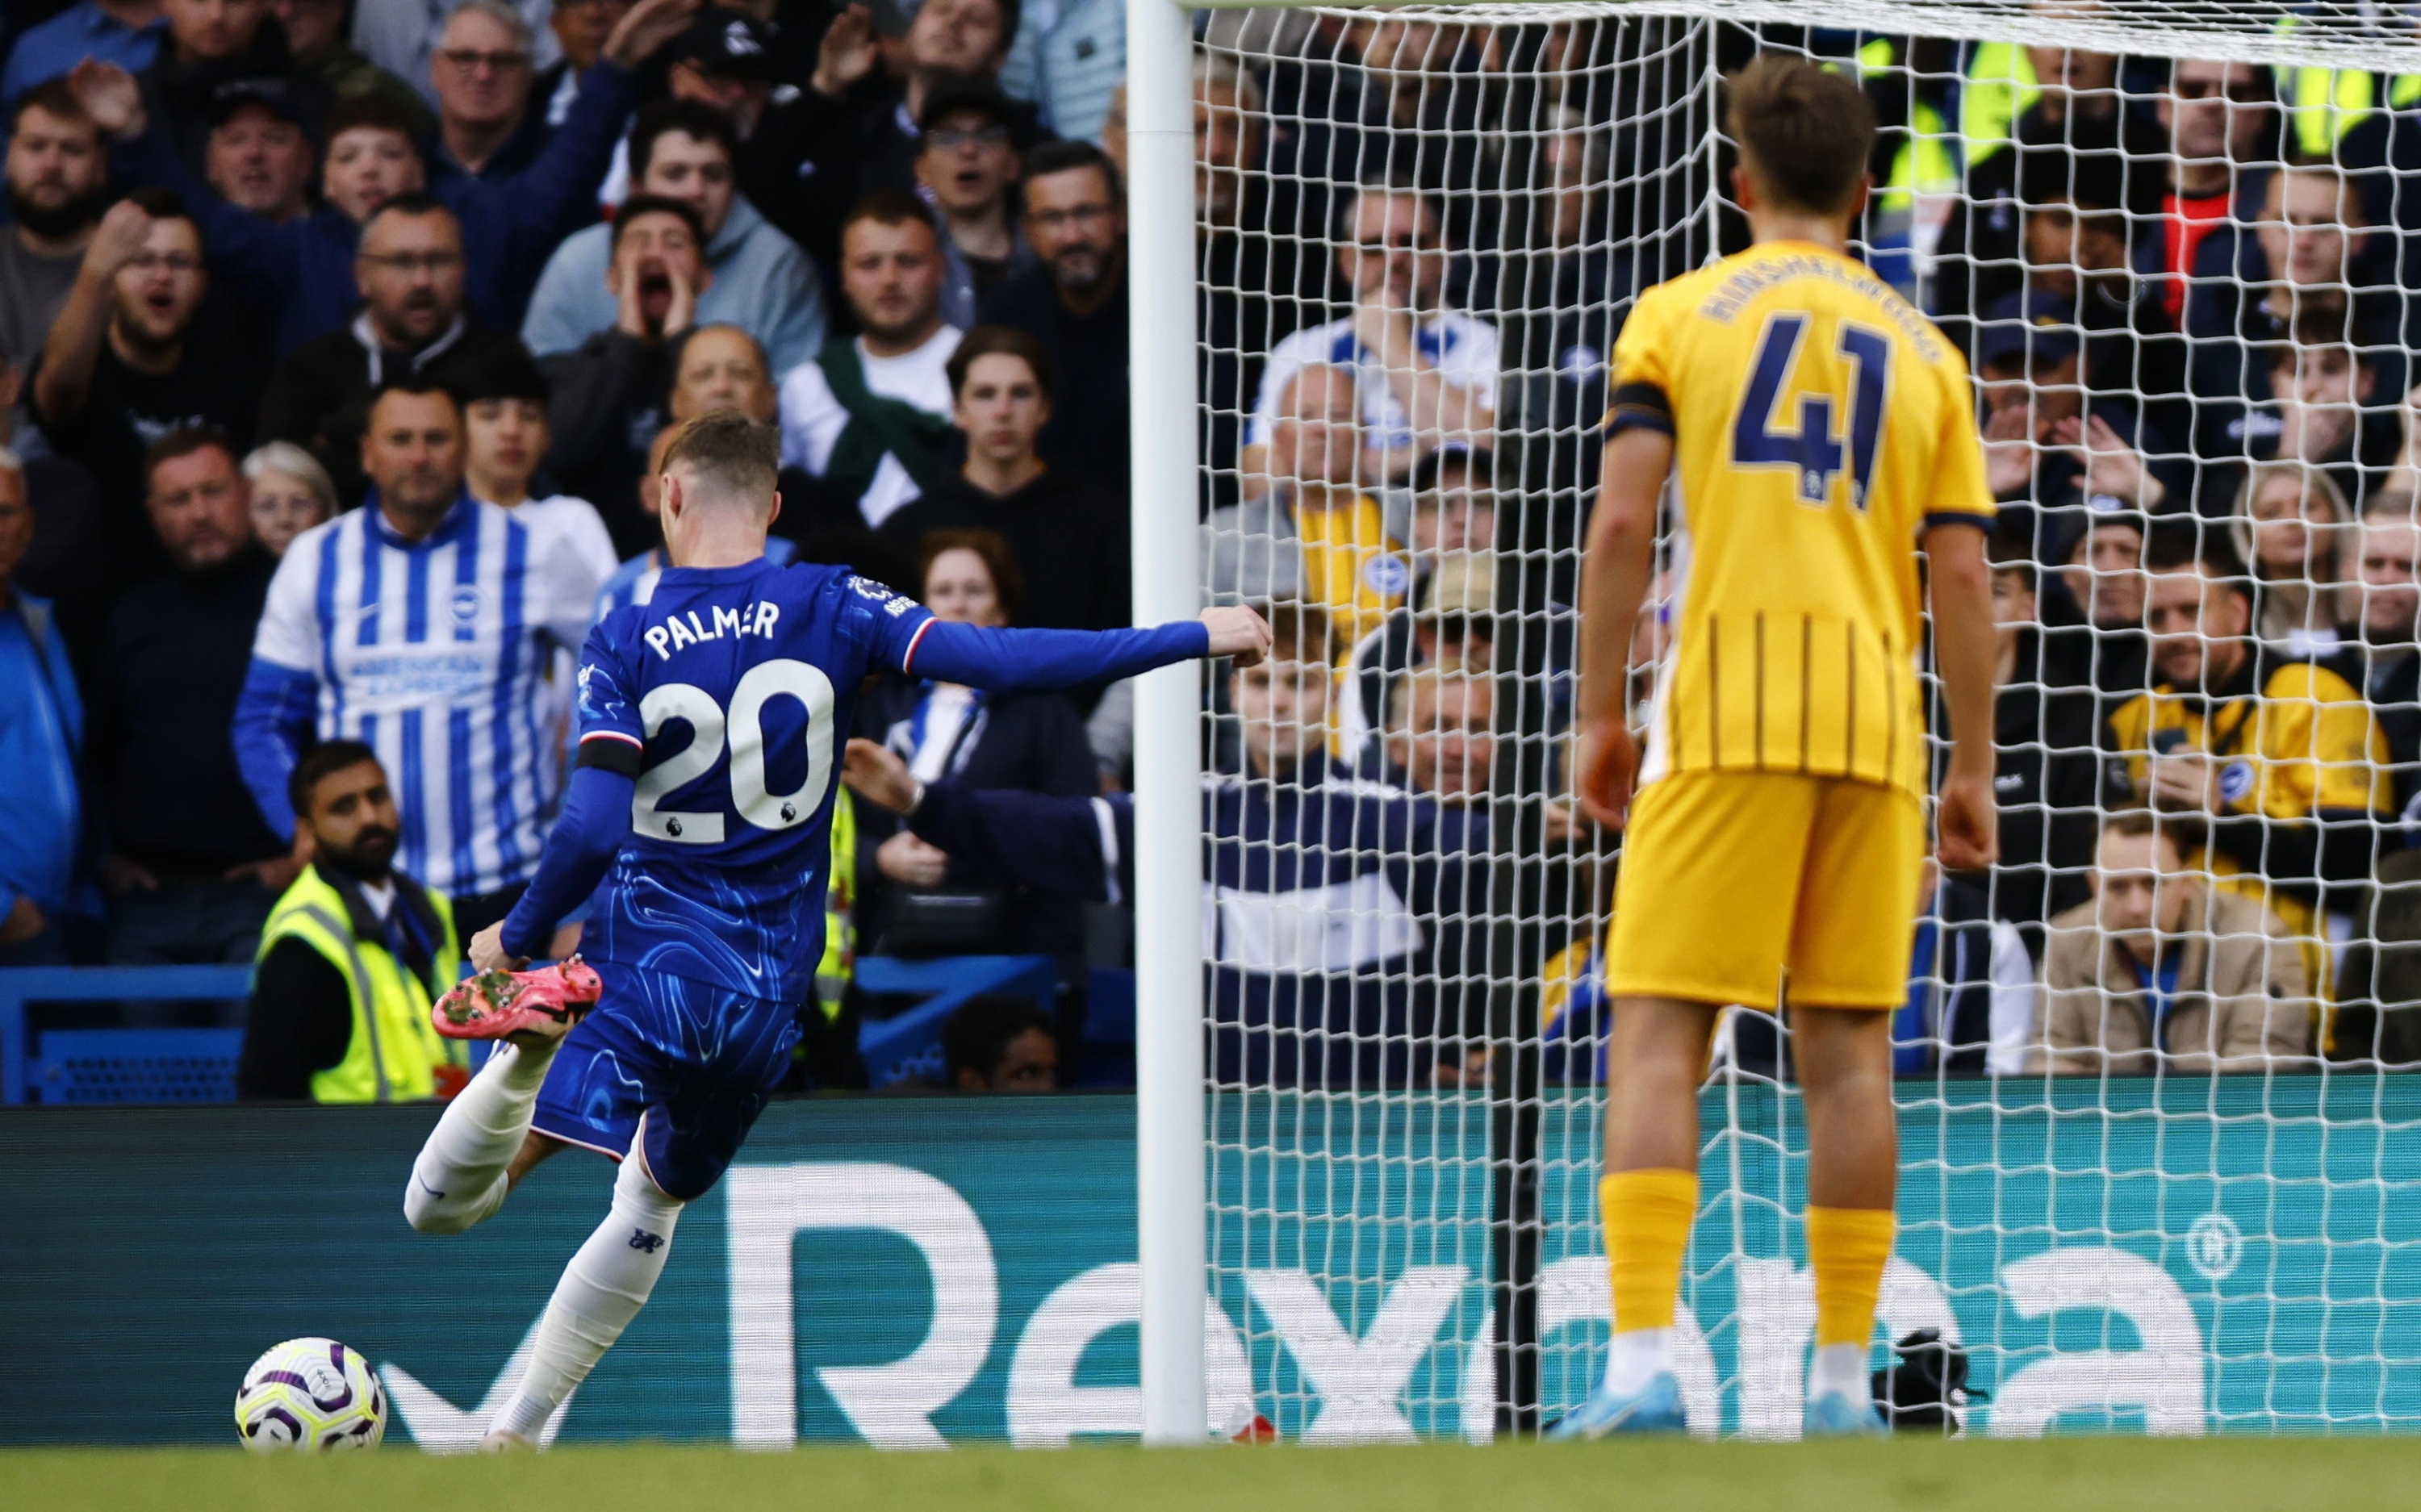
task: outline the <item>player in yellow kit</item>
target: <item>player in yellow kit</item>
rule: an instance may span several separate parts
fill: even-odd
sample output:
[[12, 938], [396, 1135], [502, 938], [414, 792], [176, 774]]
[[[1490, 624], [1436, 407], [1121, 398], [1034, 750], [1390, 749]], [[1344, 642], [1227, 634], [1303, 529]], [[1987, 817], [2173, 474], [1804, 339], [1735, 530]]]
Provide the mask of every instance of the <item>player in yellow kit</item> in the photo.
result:
[[[1617, 340], [1602, 480], [1584, 561], [1579, 798], [1600, 823], [1628, 827], [1606, 966], [1615, 1005], [1602, 1201], [1616, 1329], [1604, 1380], [1554, 1437], [1683, 1429], [1670, 1328], [1696, 1195], [1696, 1095], [1716, 1015], [1725, 1004], [1788, 1005], [1809, 1131], [1807, 1241], [1819, 1315], [1804, 1426], [1810, 1434], [1880, 1431], [1867, 1377], [1875, 1303], [1892, 1244], [1896, 1155], [1888, 1010], [1903, 1001], [1925, 844], [1926, 734], [1915, 665], [1923, 642], [1921, 552], [1955, 747], [1938, 803], [1939, 859], [1959, 870], [1993, 860], [1991, 625], [1985, 539], [1992, 516], [1965, 364], [1933, 326], [1847, 253], [1849, 229], [1864, 206], [1875, 117], [1854, 84], [1804, 60], [1763, 57], [1732, 81], [1729, 123], [1741, 155], [1731, 183], [1754, 232], [1750, 250], [1646, 293]], [[1659, 676], [1644, 762], [1622, 707], [1628, 643], [1652, 573], [1657, 514], [1668, 475], [1679, 477], [1676, 644]]]

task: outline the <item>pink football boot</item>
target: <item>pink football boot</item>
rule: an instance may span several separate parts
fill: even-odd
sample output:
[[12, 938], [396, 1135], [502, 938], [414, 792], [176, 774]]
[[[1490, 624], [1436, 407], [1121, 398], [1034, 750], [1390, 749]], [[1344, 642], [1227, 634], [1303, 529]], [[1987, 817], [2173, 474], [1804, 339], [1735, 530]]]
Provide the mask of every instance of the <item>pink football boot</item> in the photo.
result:
[[523, 972], [491, 971], [476, 974], [455, 986], [431, 1007], [432, 1025], [441, 1036], [460, 1039], [500, 1039], [526, 1030], [548, 1038], [561, 1038], [598, 1002], [602, 990], [599, 974], [574, 956], [551, 967]]

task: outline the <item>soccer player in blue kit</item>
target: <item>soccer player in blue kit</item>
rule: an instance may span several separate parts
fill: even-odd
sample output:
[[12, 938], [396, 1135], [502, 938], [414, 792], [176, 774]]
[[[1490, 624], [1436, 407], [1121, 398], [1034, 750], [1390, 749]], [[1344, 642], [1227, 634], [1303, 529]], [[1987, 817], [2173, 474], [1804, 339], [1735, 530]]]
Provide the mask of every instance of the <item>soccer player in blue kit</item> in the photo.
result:
[[610, 1214], [569, 1264], [539, 1324], [523, 1380], [488, 1429], [488, 1448], [536, 1446], [550, 1417], [628, 1326], [662, 1273], [679, 1210], [719, 1180], [789, 1062], [822, 947], [832, 795], [857, 692], [869, 672], [886, 669], [1002, 692], [1072, 687], [1204, 656], [1255, 662], [1270, 646], [1269, 627], [1250, 609], [1210, 609], [1196, 621], [1103, 632], [994, 630], [941, 622], [916, 603], [837, 568], [772, 566], [762, 553], [776, 512], [777, 434], [732, 410], [698, 417], [671, 444], [663, 465], [660, 515], [671, 560], [650, 602], [613, 611], [591, 631], [577, 669], [578, 761], [530, 888], [506, 919], [471, 942], [477, 970], [515, 970], [544, 949], [559, 921], [603, 885], [582, 943], [603, 985], [597, 1007], [574, 1023], [546, 1020], [510, 1034], [441, 1118], [414, 1163], [404, 1208], [415, 1230], [456, 1233], [492, 1215], [528, 1169], [570, 1145], [619, 1161]]

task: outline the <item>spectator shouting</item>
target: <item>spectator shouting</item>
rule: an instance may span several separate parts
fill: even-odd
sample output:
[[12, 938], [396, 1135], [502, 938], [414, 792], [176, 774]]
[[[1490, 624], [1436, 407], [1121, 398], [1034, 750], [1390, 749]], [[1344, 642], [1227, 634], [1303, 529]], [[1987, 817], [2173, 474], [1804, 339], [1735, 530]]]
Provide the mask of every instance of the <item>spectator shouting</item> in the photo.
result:
[[501, 920], [533, 871], [557, 791], [559, 747], [538, 717], [543, 680], [557, 650], [576, 648], [587, 632], [590, 607], [567, 544], [470, 495], [463, 486], [463, 422], [455, 399], [424, 379], [390, 384], [372, 406], [361, 451], [373, 489], [364, 506], [304, 535], [289, 549], [273, 582], [234, 728], [239, 761], [262, 815], [281, 835], [294, 825], [286, 787], [299, 754], [311, 740], [358, 739], [380, 750], [400, 781], [401, 852], [407, 870], [451, 896], [464, 928]]
[[[697, 214], [710, 279], [698, 291], [695, 315], [700, 323], [730, 323], [756, 334], [768, 345], [778, 372], [812, 359], [827, 336], [821, 276], [796, 245], [766, 221], [734, 186], [738, 140], [729, 117], [720, 110], [693, 99], [654, 101], [640, 111], [628, 140], [633, 195], [686, 202]], [[605, 280], [615, 243], [611, 226], [596, 225], [568, 237], [546, 265], [520, 331], [528, 348], [541, 359], [570, 351], [617, 322], [617, 304]]]
[[228, 736], [275, 560], [252, 538], [246, 487], [232, 443], [221, 432], [182, 428], [159, 438], [147, 455], [149, 520], [175, 568], [173, 574], [127, 594], [113, 612], [93, 678], [89, 710], [91, 771], [111, 842], [101, 878], [112, 897], [108, 959], [118, 964], [249, 964], [270, 906], [292, 881], [299, 866], [250, 802]]
[[98, 480], [104, 533], [114, 546], [115, 585], [107, 600], [165, 570], [170, 564], [145, 515], [144, 453], [151, 443], [180, 426], [211, 426], [238, 437], [249, 435], [257, 385], [229, 330], [198, 323], [209, 284], [200, 232], [181, 204], [164, 191], [145, 190], [112, 207], [87, 248], [79, 277], [52, 330], [31, 383], [36, 412], [55, 450], [83, 463]]
[[612, 325], [588, 335], [576, 350], [548, 358], [543, 365], [554, 391], [549, 416], [554, 434], [552, 460], [564, 486], [596, 504], [622, 555], [652, 546], [656, 528], [639, 510], [636, 490], [641, 455], [636, 443], [661, 428], [674, 372], [674, 351], [695, 323], [698, 302], [714, 281], [703, 253], [705, 240], [696, 211], [683, 201], [641, 195], [624, 202], [611, 226], [610, 259], [600, 282], [618, 311]]
[[918, 192], [933, 208], [942, 227], [949, 274], [944, 296], [945, 318], [963, 327], [976, 323], [978, 304], [1013, 273], [1034, 265], [1036, 256], [1021, 235], [1010, 203], [1021, 163], [1011, 129], [1015, 113], [1008, 99], [990, 81], [969, 79], [947, 82], [929, 95], [914, 165]]

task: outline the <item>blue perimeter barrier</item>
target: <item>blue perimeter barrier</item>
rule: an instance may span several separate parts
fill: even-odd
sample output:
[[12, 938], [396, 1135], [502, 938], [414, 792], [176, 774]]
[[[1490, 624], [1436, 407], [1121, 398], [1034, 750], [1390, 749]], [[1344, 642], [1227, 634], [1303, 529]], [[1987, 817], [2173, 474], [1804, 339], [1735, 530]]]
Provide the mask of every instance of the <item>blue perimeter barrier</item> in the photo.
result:
[[[239, 1029], [31, 1028], [32, 1005], [242, 1000], [250, 992], [251, 969], [238, 966], [0, 968], [0, 1105], [231, 1101], [242, 1032]], [[1056, 989], [1056, 965], [1050, 957], [963, 957], [914, 961], [871, 957], [857, 962], [858, 984], [866, 992], [918, 999], [897, 1015], [867, 1021], [860, 1030], [860, 1051], [878, 1087], [905, 1080], [933, 1058], [942, 1024], [969, 997], [994, 990], [1028, 996], [1048, 1010]], [[1088, 1046], [1132, 1042], [1132, 974], [1096, 971], [1092, 994], [1107, 1008], [1089, 1025]]]

